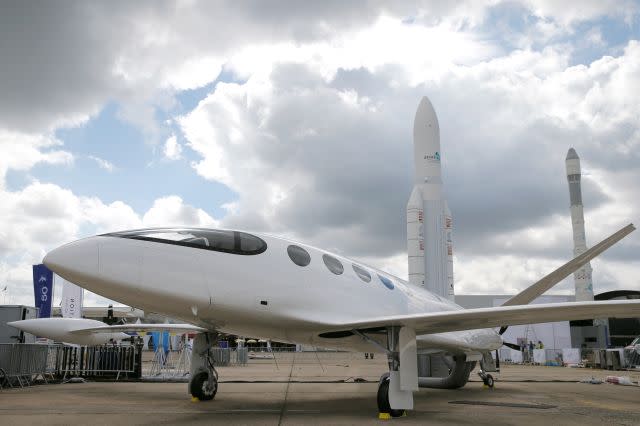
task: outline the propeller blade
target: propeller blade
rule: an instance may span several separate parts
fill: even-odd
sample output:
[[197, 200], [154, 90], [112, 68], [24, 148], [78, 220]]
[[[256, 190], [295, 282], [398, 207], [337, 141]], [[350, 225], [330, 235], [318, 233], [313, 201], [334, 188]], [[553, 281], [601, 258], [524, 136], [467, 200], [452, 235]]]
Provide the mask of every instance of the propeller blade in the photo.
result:
[[520, 351], [521, 349], [519, 345], [507, 342], [503, 342], [504, 345], [510, 348], [515, 350]]

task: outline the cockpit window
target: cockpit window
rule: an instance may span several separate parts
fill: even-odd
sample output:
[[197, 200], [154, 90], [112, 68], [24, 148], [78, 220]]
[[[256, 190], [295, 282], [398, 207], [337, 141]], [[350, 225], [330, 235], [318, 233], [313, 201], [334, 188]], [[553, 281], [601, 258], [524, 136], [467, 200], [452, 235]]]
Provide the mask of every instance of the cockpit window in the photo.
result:
[[267, 247], [266, 243], [259, 237], [244, 232], [234, 231], [205, 229], [189, 228], [182, 229], [178, 228], [173, 229], [147, 229], [104, 234], [106, 236], [134, 239], [177, 245], [235, 254], [248, 255], [254, 255], [259, 254], [265, 251]]

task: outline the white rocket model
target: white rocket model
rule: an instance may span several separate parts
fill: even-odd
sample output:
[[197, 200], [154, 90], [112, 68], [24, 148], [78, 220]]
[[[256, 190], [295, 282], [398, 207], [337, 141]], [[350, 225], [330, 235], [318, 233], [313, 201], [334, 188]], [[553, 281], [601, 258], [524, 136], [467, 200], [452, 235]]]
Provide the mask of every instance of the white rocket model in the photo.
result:
[[427, 97], [423, 97], [418, 107], [414, 121], [414, 149], [415, 175], [413, 188], [407, 207], [407, 233], [409, 281], [443, 297], [453, 300], [454, 295], [453, 274], [452, 217], [442, 190], [440, 138], [438, 120], [434, 109]]
[[[581, 193], [581, 175], [580, 160], [574, 148], [570, 148], [566, 157], [566, 168], [570, 199], [571, 218], [573, 231], [574, 253], [575, 257], [587, 250], [585, 232], [583, 208]], [[589, 262], [574, 273], [576, 301], [593, 301], [592, 269]]]

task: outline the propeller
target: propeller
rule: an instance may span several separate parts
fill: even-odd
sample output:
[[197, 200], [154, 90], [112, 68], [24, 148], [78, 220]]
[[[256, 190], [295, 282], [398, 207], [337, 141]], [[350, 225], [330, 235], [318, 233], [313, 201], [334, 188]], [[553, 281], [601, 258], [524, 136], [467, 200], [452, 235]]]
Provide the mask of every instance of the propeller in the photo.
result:
[[503, 342], [504, 345], [512, 349], [519, 351], [521, 350], [520, 346], [516, 344], [507, 342]]

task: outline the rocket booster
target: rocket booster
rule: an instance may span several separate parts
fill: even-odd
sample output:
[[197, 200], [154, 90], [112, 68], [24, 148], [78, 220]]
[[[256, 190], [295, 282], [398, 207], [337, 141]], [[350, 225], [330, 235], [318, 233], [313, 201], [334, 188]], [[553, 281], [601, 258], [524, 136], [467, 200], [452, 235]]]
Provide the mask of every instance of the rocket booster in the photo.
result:
[[407, 207], [407, 231], [409, 282], [423, 286], [430, 291], [443, 297], [454, 299], [453, 277], [452, 218], [442, 190], [440, 138], [439, 125], [435, 111], [428, 98], [423, 97], [417, 109], [414, 121], [414, 165], [415, 169], [414, 184]]
[[[574, 148], [570, 148], [567, 154], [565, 163], [570, 196], [570, 207], [573, 232], [574, 252], [574, 256], [578, 256], [587, 250], [584, 219], [582, 198], [581, 193], [581, 171], [580, 160]], [[575, 293], [576, 301], [593, 301], [592, 267], [588, 263], [574, 273], [575, 289]]]

